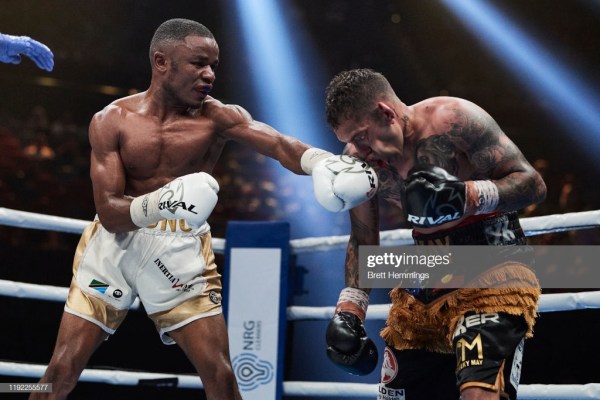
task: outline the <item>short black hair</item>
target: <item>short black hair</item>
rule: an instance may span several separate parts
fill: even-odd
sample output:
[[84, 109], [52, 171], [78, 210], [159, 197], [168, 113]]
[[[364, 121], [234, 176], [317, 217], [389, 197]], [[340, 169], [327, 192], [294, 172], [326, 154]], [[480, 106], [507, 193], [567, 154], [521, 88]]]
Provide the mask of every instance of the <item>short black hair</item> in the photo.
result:
[[166, 42], [178, 42], [183, 41], [188, 35], [193, 35], [215, 39], [211, 31], [202, 24], [192, 20], [179, 18], [170, 19], [162, 23], [156, 30], [150, 43], [149, 52], [150, 58], [152, 61], [153, 54], [160, 46], [162, 44]]
[[371, 111], [370, 109], [374, 104], [377, 99], [387, 94], [393, 93], [390, 83], [382, 74], [371, 69], [365, 69], [344, 70], [333, 78], [328, 85], [326, 91], [326, 118], [329, 125], [334, 129], [338, 127], [342, 118], [359, 117]]

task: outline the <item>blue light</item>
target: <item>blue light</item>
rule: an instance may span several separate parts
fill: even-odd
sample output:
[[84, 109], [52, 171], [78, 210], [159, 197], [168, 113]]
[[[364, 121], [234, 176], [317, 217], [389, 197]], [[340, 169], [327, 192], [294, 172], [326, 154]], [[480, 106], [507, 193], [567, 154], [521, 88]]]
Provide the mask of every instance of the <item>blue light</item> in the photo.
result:
[[[589, 84], [580, 78], [555, 56], [545, 49], [543, 45], [531, 38], [516, 25], [486, 1], [482, 0], [473, 1], [467, 0], [441, 0], [488, 48], [504, 65], [512, 71], [521, 84], [537, 97], [551, 104], [551, 115], [591, 156], [600, 165], [600, 125], [600, 97]], [[541, 131], [545, 128], [540, 126]]]
[[[288, 15], [294, 6], [289, 0], [235, 0], [235, 16], [241, 31], [235, 40], [242, 41], [248, 69], [235, 72], [247, 76], [251, 84], [251, 96], [244, 96], [247, 102], [252, 100], [253, 116], [282, 132], [298, 138], [306, 143], [335, 152], [337, 147], [341, 150], [341, 146], [325, 123], [324, 110], [324, 95], [327, 82], [323, 76], [325, 69], [320, 64], [320, 58], [304, 35], [303, 28]], [[319, 206], [313, 194], [312, 181], [310, 177], [294, 175], [274, 162], [272, 171], [276, 174], [280, 187], [274, 189], [283, 209], [287, 207], [298, 210], [288, 215], [294, 237], [340, 234], [346, 234], [349, 229], [347, 212], [341, 215], [328, 212]], [[288, 190], [291, 185], [296, 196], [290, 196]], [[288, 192], [287, 196], [281, 192]]]
[[310, 102], [310, 93], [307, 89], [307, 85], [311, 83], [307, 78], [312, 76], [312, 71], [310, 65], [304, 65], [307, 77], [302, 75], [302, 64], [296, 39], [292, 36], [281, 9], [286, 6], [287, 1], [279, 2], [275, 0], [260, 0], [256, 1], [236, 0], [239, 12], [243, 38], [246, 46], [247, 56], [250, 61], [251, 75], [255, 96], [259, 103], [260, 112], [265, 121], [283, 131], [293, 132], [301, 130], [317, 132], [317, 127], [314, 121], [315, 111], [314, 102]]

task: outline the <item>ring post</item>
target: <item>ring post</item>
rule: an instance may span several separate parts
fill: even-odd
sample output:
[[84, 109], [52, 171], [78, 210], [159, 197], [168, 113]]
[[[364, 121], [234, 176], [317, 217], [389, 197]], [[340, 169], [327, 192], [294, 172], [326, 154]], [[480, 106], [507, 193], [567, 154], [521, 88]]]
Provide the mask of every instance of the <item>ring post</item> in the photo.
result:
[[239, 222], [233, 221], [228, 224], [226, 237], [224, 281], [224, 313], [227, 320], [232, 364], [243, 398], [247, 400], [278, 400], [282, 399], [283, 381], [286, 310], [290, 230], [289, 223], [281, 222]]

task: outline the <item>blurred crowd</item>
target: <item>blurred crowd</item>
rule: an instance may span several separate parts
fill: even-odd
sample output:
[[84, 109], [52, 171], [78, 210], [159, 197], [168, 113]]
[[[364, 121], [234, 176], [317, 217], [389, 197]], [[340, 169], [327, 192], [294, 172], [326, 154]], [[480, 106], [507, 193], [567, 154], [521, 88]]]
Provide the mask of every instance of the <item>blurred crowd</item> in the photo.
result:
[[[0, 207], [88, 220], [94, 217], [93, 195], [89, 174], [89, 146], [86, 123], [76, 122], [68, 112], [52, 118], [44, 107], [36, 106], [23, 118], [17, 118], [0, 108]], [[325, 233], [320, 232], [322, 211], [314, 198], [308, 177], [295, 177], [272, 160], [244, 147], [230, 143], [213, 173], [221, 185], [220, 200], [210, 220], [215, 237], [224, 237], [227, 221], [234, 219], [255, 221], [286, 220], [293, 224], [299, 221], [316, 221], [312, 226], [313, 232], [311, 236], [347, 234], [347, 215], [343, 213], [332, 216], [333, 220]], [[535, 168], [543, 175], [548, 187], [548, 197], [544, 203], [524, 209], [522, 215], [527, 217], [589, 210], [598, 208], [594, 187], [571, 171], [557, 171], [547, 159], [531, 160]], [[34, 243], [44, 248], [60, 248], [64, 245], [61, 234], [51, 232], [35, 233], [0, 226], [0, 239], [14, 246], [32, 246], [31, 235], [38, 235]], [[531, 239], [536, 244], [600, 244], [599, 229], [591, 229], [538, 236]], [[403, 216], [399, 209], [382, 204], [382, 231], [402, 227]]]
[[[89, 182], [89, 153], [85, 129], [74, 122], [72, 116], [66, 113], [54, 119], [49, 118], [45, 109], [41, 105], [32, 109], [26, 118], [18, 118], [0, 109], [0, 148], [2, 152], [0, 159], [0, 206], [19, 210], [80, 218], [90, 218], [91, 186]], [[0, 227], [0, 239], [13, 246], [30, 246], [35, 243], [44, 248], [57, 248], [62, 246], [61, 234], [53, 232], [45, 232], [41, 234], [20, 229], [11, 229]]]

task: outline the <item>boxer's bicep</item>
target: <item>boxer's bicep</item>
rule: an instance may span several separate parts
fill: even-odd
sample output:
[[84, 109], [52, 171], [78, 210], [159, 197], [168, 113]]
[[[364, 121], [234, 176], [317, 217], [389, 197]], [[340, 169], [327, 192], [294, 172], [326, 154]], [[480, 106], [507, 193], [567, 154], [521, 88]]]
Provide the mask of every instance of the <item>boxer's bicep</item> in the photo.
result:
[[126, 178], [123, 164], [119, 152], [119, 132], [114, 122], [107, 116], [95, 115], [90, 124], [89, 130], [89, 134], [91, 149], [91, 155], [90, 174], [92, 182], [94, 194], [94, 199], [97, 211], [101, 216], [106, 214], [106, 211], [111, 208], [118, 208], [116, 201], [123, 201], [122, 207], [124, 216], [129, 202], [124, 200], [124, 195]]
[[541, 177], [528, 161], [517, 146], [502, 130], [493, 118], [484, 111], [479, 109], [474, 113], [465, 113], [461, 120], [462, 124], [456, 124], [454, 139], [458, 138], [461, 140], [453, 140], [459, 149], [463, 151], [472, 166], [473, 172], [469, 179], [475, 180], [492, 179], [498, 188], [499, 196], [499, 203], [497, 209], [501, 211], [512, 211], [540, 201], [545, 197], [545, 185]]

